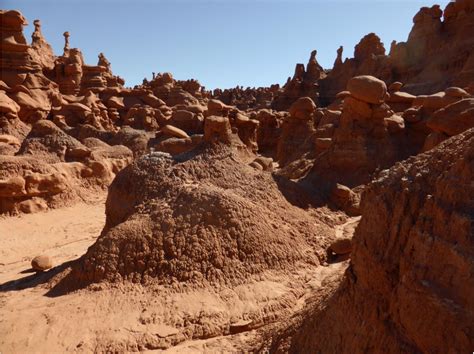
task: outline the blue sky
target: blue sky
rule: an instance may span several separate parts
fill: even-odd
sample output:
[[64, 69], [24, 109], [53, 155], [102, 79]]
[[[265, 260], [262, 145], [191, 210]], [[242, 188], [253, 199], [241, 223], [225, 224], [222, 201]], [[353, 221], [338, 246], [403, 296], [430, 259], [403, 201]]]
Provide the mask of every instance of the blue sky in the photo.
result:
[[[66, 30], [70, 32], [71, 47], [81, 48], [87, 64], [96, 64], [98, 52], [103, 52], [112, 64], [113, 72], [125, 78], [127, 87], [140, 83], [144, 77], [151, 78], [151, 72], [172, 72], [176, 79], [196, 78], [207, 88], [245, 86], [267, 86], [273, 83], [284, 83], [287, 77], [292, 75], [297, 62], [307, 63], [311, 50], [318, 49], [318, 62], [325, 68], [332, 67], [339, 44], [344, 46], [344, 57], [352, 57], [354, 45], [367, 33], [374, 32], [380, 36], [388, 51], [392, 40], [405, 41], [412, 26], [412, 19], [421, 6], [433, 6], [433, 0], [361, 0], [357, 1], [261, 0], [180, 1], [124, 0], [81, 0], [1, 0], [1, 9], [19, 9], [30, 23], [25, 29], [25, 34], [30, 41], [34, 18], [41, 20], [43, 33], [57, 54], [61, 54], [64, 42], [62, 34]], [[443, 9], [449, 1], [437, 1]]]

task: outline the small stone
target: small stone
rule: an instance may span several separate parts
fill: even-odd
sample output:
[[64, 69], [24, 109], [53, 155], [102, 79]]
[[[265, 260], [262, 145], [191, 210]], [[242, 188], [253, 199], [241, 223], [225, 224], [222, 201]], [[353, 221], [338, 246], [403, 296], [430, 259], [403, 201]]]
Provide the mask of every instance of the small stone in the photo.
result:
[[396, 81], [389, 85], [388, 90], [388, 91], [392, 93], [392, 92], [396, 92], [400, 90], [402, 88], [403, 84], [402, 82]]
[[50, 256], [46, 255], [40, 255], [36, 257], [31, 261], [31, 265], [34, 270], [39, 271], [43, 271], [49, 269], [53, 267], [52, 259]]

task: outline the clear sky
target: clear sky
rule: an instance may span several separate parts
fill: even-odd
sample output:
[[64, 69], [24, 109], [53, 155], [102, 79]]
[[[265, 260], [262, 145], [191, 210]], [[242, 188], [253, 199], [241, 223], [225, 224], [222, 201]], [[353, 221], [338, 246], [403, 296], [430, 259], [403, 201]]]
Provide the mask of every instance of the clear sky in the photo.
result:
[[449, 0], [364, 0], [352, 1], [330, 0], [256, 0], [187, 0], [164, 1], [140, 0], [40, 0], [0, 0], [1, 9], [19, 9], [30, 23], [25, 29], [25, 34], [30, 41], [34, 18], [41, 20], [43, 33], [57, 54], [61, 54], [64, 42], [62, 33], [69, 30], [71, 47], [81, 48], [87, 64], [96, 65], [98, 52], [103, 52], [111, 63], [113, 72], [123, 77], [129, 87], [141, 82], [144, 77], [151, 78], [151, 72], [170, 72], [178, 79], [196, 78], [209, 89], [242, 86], [267, 86], [273, 83], [284, 83], [287, 77], [293, 75], [295, 63], [307, 63], [311, 50], [318, 49], [318, 62], [325, 68], [331, 68], [339, 45], [344, 45], [343, 57], [352, 57], [355, 44], [367, 33], [374, 32], [380, 36], [388, 52], [392, 40], [405, 41], [412, 26], [412, 19], [421, 6], [431, 6], [436, 2], [444, 9]]

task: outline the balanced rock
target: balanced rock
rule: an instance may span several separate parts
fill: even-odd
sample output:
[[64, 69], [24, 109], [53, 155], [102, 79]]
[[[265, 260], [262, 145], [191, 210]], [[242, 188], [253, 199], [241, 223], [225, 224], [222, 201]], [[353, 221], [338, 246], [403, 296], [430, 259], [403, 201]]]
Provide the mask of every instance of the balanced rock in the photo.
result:
[[352, 96], [362, 101], [373, 104], [379, 104], [383, 103], [387, 92], [387, 88], [385, 82], [376, 78], [372, 76], [366, 75], [352, 77], [348, 82], [347, 87]]
[[312, 115], [316, 109], [316, 105], [313, 100], [309, 97], [301, 97], [295, 102], [291, 106], [289, 110], [290, 115], [292, 118], [304, 120], [310, 120], [312, 117]]
[[396, 81], [389, 85], [388, 90], [391, 94], [393, 92], [397, 92], [403, 87], [403, 83]]

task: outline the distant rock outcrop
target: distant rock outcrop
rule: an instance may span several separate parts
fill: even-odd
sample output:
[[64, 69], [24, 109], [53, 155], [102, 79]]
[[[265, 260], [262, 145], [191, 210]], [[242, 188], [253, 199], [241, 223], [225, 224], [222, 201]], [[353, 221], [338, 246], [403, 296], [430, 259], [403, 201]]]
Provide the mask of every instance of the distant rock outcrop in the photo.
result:
[[279, 93], [275, 97], [272, 103], [272, 108], [278, 110], [287, 110], [299, 97], [310, 97], [315, 103], [319, 103], [319, 86], [318, 81], [326, 77], [326, 73], [317, 61], [316, 57], [317, 51], [313, 50], [307, 65], [306, 66], [306, 70], [303, 64], [297, 64], [293, 78], [288, 78], [287, 82]]
[[[441, 91], [450, 86], [466, 87], [474, 81], [474, 40], [472, 34], [474, 23], [474, 7], [471, 1], [457, 0], [449, 3], [443, 12], [437, 4], [431, 7], [424, 7], [413, 17], [413, 27], [406, 42], [392, 42], [387, 55], [384, 46], [379, 37], [373, 33], [366, 35], [355, 47], [353, 58], [342, 60], [342, 46], [338, 50], [337, 55], [333, 68], [313, 82], [318, 87], [319, 99], [318, 104], [326, 106], [333, 102], [339, 92], [345, 89], [348, 82], [352, 77], [362, 75], [372, 75], [384, 81], [388, 84], [399, 81], [404, 82], [403, 91], [413, 95], [430, 94]], [[272, 106], [277, 109], [287, 109], [290, 105], [281, 103], [284, 98], [294, 100], [300, 97], [307, 96], [314, 97], [302, 90], [305, 73], [303, 65], [298, 63], [293, 79], [288, 81], [284, 89], [284, 94], [277, 95]]]

